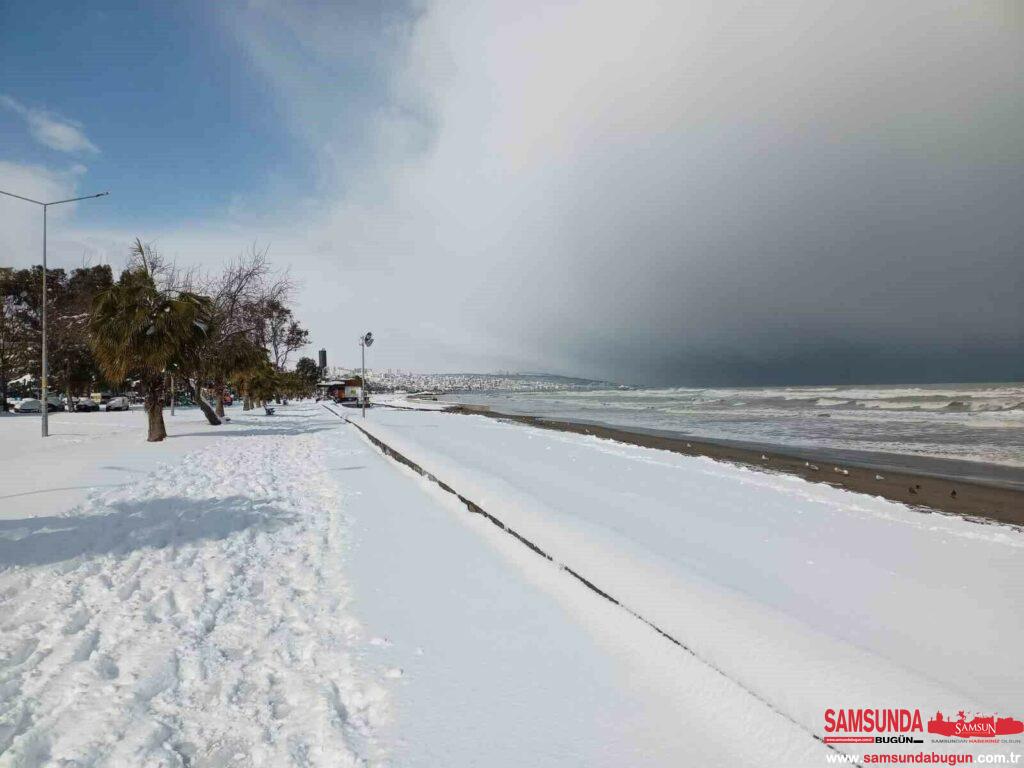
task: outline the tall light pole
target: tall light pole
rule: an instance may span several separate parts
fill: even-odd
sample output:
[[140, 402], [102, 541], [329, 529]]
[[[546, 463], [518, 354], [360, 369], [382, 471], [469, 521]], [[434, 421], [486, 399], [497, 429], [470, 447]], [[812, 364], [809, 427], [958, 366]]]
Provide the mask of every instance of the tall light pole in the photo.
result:
[[1, 194], [41, 206], [43, 210], [43, 251], [42, 292], [41, 387], [41, 431], [44, 438], [48, 436], [48, 381], [47, 338], [47, 292], [46, 288], [47, 276], [47, 209], [51, 206], [107, 196], [109, 192], [101, 193], [51, 202], [43, 202], [12, 193], [0, 190]]
[[374, 340], [371, 332], [367, 332], [359, 338], [359, 344], [361, 348], [362, 364], [362, 384], [361, 388], [362, 410], [362, 418], [366, 419], [365, 416], [367, 397], [367, 387], [365, 361], [365, 351], [367, 347], [371, 346]]

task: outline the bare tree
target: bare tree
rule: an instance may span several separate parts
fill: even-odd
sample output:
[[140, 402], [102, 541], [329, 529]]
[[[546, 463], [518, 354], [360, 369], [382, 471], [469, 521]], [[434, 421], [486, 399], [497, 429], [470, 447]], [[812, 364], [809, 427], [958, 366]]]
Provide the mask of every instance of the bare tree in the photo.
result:
[[277, 369], [282, 372], [285, 368], [290, 354], [308, 345], [309, 332], [301, 327], [294, 319], [292, 311], [278, 302], [274, 302], [266, 307], [267, 313], [267, 339], [271, 354], [272, 361]]
[[[264, 346], [265, 307], [272, 304], [282, 304], [290, 298], [293, 286], [288, 273], [277, 273], [271, 268], [267, 259], [268, 248], [260, 249], [254, 244], [249, 252], [229, 262], [220, 274], [205, 281], [204, 292], [214, 298], [213, 325], [201, 358], [195, 367], [193, 385], [196, 399], [211, 424], [219, 424], [224, 414], [224, 394], [227, 380], [237, 373], [256, 364]], [[211, 409], [202, 396], [203, 383], [209, 384], [216, 398], [215, 408]]]

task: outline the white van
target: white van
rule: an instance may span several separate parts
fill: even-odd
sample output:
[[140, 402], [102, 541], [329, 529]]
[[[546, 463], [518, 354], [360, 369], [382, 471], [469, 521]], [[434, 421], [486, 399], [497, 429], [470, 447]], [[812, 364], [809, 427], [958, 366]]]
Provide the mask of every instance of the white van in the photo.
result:
[[105, 407], [105, 411], [126, 411], [130, 409], [130, 406], [128, 398], [123, 396], [116, 396], [110, 398]]

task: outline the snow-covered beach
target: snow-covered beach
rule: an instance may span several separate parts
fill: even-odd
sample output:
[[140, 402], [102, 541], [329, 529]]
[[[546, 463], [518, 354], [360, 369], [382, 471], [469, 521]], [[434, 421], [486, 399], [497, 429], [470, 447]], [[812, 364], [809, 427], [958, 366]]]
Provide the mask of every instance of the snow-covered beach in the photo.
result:
[[[143, 413], [53, 415], [53, 437], [41, 442], [36, 417], [9, 417], [0, 428], [0, 765], [823, 765], [836, 753], [821, 742], [826, 708], [870, 707], [1019, 714], [1024, 708], [1020, 667], [1012, 661], [1024, 639], [1019, 603], [1024, 595], [1024, 536], [1015, 528], [923, 514], [900, 504], [714, 461], [476, 417], [376, 408], [360, 419], [355, 411], [306, 403], [281, 408], [271, 417], [231, 409], [232, 423], [210, 428], [194, 409], [167, 416], [170, 440], [143, 444]], [[441, 487], [388, 458], [347, 418], [550, 555], [545, 559]], [[949, 745], [948, 752], [997, 750], [993, 745]]]

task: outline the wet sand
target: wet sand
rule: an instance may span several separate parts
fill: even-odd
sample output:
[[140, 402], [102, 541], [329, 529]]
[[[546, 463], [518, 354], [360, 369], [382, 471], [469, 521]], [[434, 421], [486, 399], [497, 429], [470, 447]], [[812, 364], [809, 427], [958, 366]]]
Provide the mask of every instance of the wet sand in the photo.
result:
[[589, 435], [633, 445], [671, 451], [686, 455], [698, 456], [797, 475], [806, 479], [915, 506], [925, 512], [934, 511], [1024, 526], [1024, 490], [1016, 479], [1016, 471], [993, 466], [990, 479], [966, 479], [961, 476], [942, 476], [943, 466], [952, 468], [954, 463], [936, 459], [928, 472], [914, 471], [894, 464], [900, 459], [910, 463], [911, 457], [876, 458], [841, 456], [835, 452], [748, 446], [663, 434], [659, 434], [597, 424], [576, 422], [497, 412], [485, 406], [455, 405], [446, 412], [485, 416], [547, 429]]

